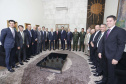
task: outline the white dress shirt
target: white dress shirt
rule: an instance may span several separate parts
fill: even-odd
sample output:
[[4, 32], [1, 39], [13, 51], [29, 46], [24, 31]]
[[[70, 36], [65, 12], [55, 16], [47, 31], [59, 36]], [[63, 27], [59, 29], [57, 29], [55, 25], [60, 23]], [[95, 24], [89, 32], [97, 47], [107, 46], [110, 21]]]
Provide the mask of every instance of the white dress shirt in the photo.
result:
[[9, 27], [12, 33], [13, 37], [15, 37], [15, 33], [14, 28]]
[[103, 36], [104, 34], [104, 32], [102, 32], [100, 37], [97, 43], [97, 48], [99, 44], [99, 42]]
[[93, 38], [93, 42], [95, 38], [99, 31], [97, 31], [94, 36]]

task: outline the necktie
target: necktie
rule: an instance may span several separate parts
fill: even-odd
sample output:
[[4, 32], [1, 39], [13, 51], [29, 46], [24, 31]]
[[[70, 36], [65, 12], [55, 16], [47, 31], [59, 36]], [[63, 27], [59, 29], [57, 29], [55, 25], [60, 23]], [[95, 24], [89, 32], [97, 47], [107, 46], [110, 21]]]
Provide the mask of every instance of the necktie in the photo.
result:
[[15, 33], [14, 29], [12, 29], [12, 33], [14, 38], [15, 38]]
[[32, 36], [31, 31], [29, 31], [31, 38]]
[[97, 41], [99, 41], [102, 35], [102, 32], [99, 36]]
[[22, 31], [21, 35], [23, 40], [23, 45], [24, 43], [24, 33]]
[[51, 32], [52, 34], [53, 37], [53, 32]]
[[110, 33], [110, 30], [112, 29], [108, 29], [106, 36], [107, 39]]

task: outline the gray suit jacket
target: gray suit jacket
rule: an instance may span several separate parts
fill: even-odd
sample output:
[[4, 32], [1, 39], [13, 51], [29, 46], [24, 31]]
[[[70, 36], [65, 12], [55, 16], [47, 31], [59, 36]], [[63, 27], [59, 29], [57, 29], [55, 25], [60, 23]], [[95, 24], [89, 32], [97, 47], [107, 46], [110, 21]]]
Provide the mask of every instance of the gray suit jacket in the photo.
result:
[[[42, 41], [42, 35], [41, 31], [39, 31], [41, 32], [37, 31], [37, 39], [38, 41], [36, 42], [41, 43]], [[40, 35], [40, 33], [41, 33], [41, 34]]]

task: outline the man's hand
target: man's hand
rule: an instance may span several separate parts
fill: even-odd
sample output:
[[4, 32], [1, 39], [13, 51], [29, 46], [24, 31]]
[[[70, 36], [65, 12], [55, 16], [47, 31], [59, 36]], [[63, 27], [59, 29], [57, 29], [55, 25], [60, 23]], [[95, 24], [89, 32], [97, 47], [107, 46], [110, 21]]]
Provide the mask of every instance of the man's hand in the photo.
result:
[[98, 57], [101, 59], [102, 58], [101, 53], [98, 53]]
[[118, 64], [118, 61], [114, 59], [112, 61], [113, 66], [114, 65]]
[[91, 46], [94, 47], [93, 41], [92, 43], [91, 41]]
[[45, 41], [47, 41], [46, 39]]
[[21, 47], [18, 47], [18, 51], [20, 48]]
[[55, 40], [54, 41], [55, 43]]
[[29, 48], [29, 45], [26, 46]]
[[64, 40], [65, 42], [65, 39]]
[[33, 42], [32, 45], [34, 44]]
[[59, 40], [60, 40], [60, 39], [59, 38]]
[[49, 41], [50, 43], [50, 40]]

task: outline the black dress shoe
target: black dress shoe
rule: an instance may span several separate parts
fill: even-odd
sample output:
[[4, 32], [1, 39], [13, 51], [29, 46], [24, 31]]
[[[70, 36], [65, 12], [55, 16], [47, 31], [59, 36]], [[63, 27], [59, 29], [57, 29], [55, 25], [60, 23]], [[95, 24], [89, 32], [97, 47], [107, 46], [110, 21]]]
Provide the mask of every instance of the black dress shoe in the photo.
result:
[[14, 69], [8, 69], [8, 71], [12, 72], [16, 72], [15, 71]]
[[19, 68], [21, 66], [14, 65], [16, 66], [12, 66], [12, 68]]
[[20, 63], [20, 65], [25, 65], [22, 63]]
[[28, 57], [27, 60], [30, 60]]
[[95, 71], [91, 71], [91, 72], [96, 73], [98, 72], [94, 70]]
[[92, 74], [97, 77], [103, 75], [100, 73], [101, 74], [97, 73], [96, 74]]
[[74, 51], [74, 50], [73, 49], [73, 51]]
[[88, 63], [91, 65], [93, 65], [93, 63]]
[[96, 69], [96, 67], [94, 66], [92, 67], [90, 68], [92, 69]]
[[102, 81], [102, 80], [98, 81], [95, 81], [96, 84], [99, 83], [103, 82]]
[[29, 62], [26, 60], [24, 60], [24, 62]]

